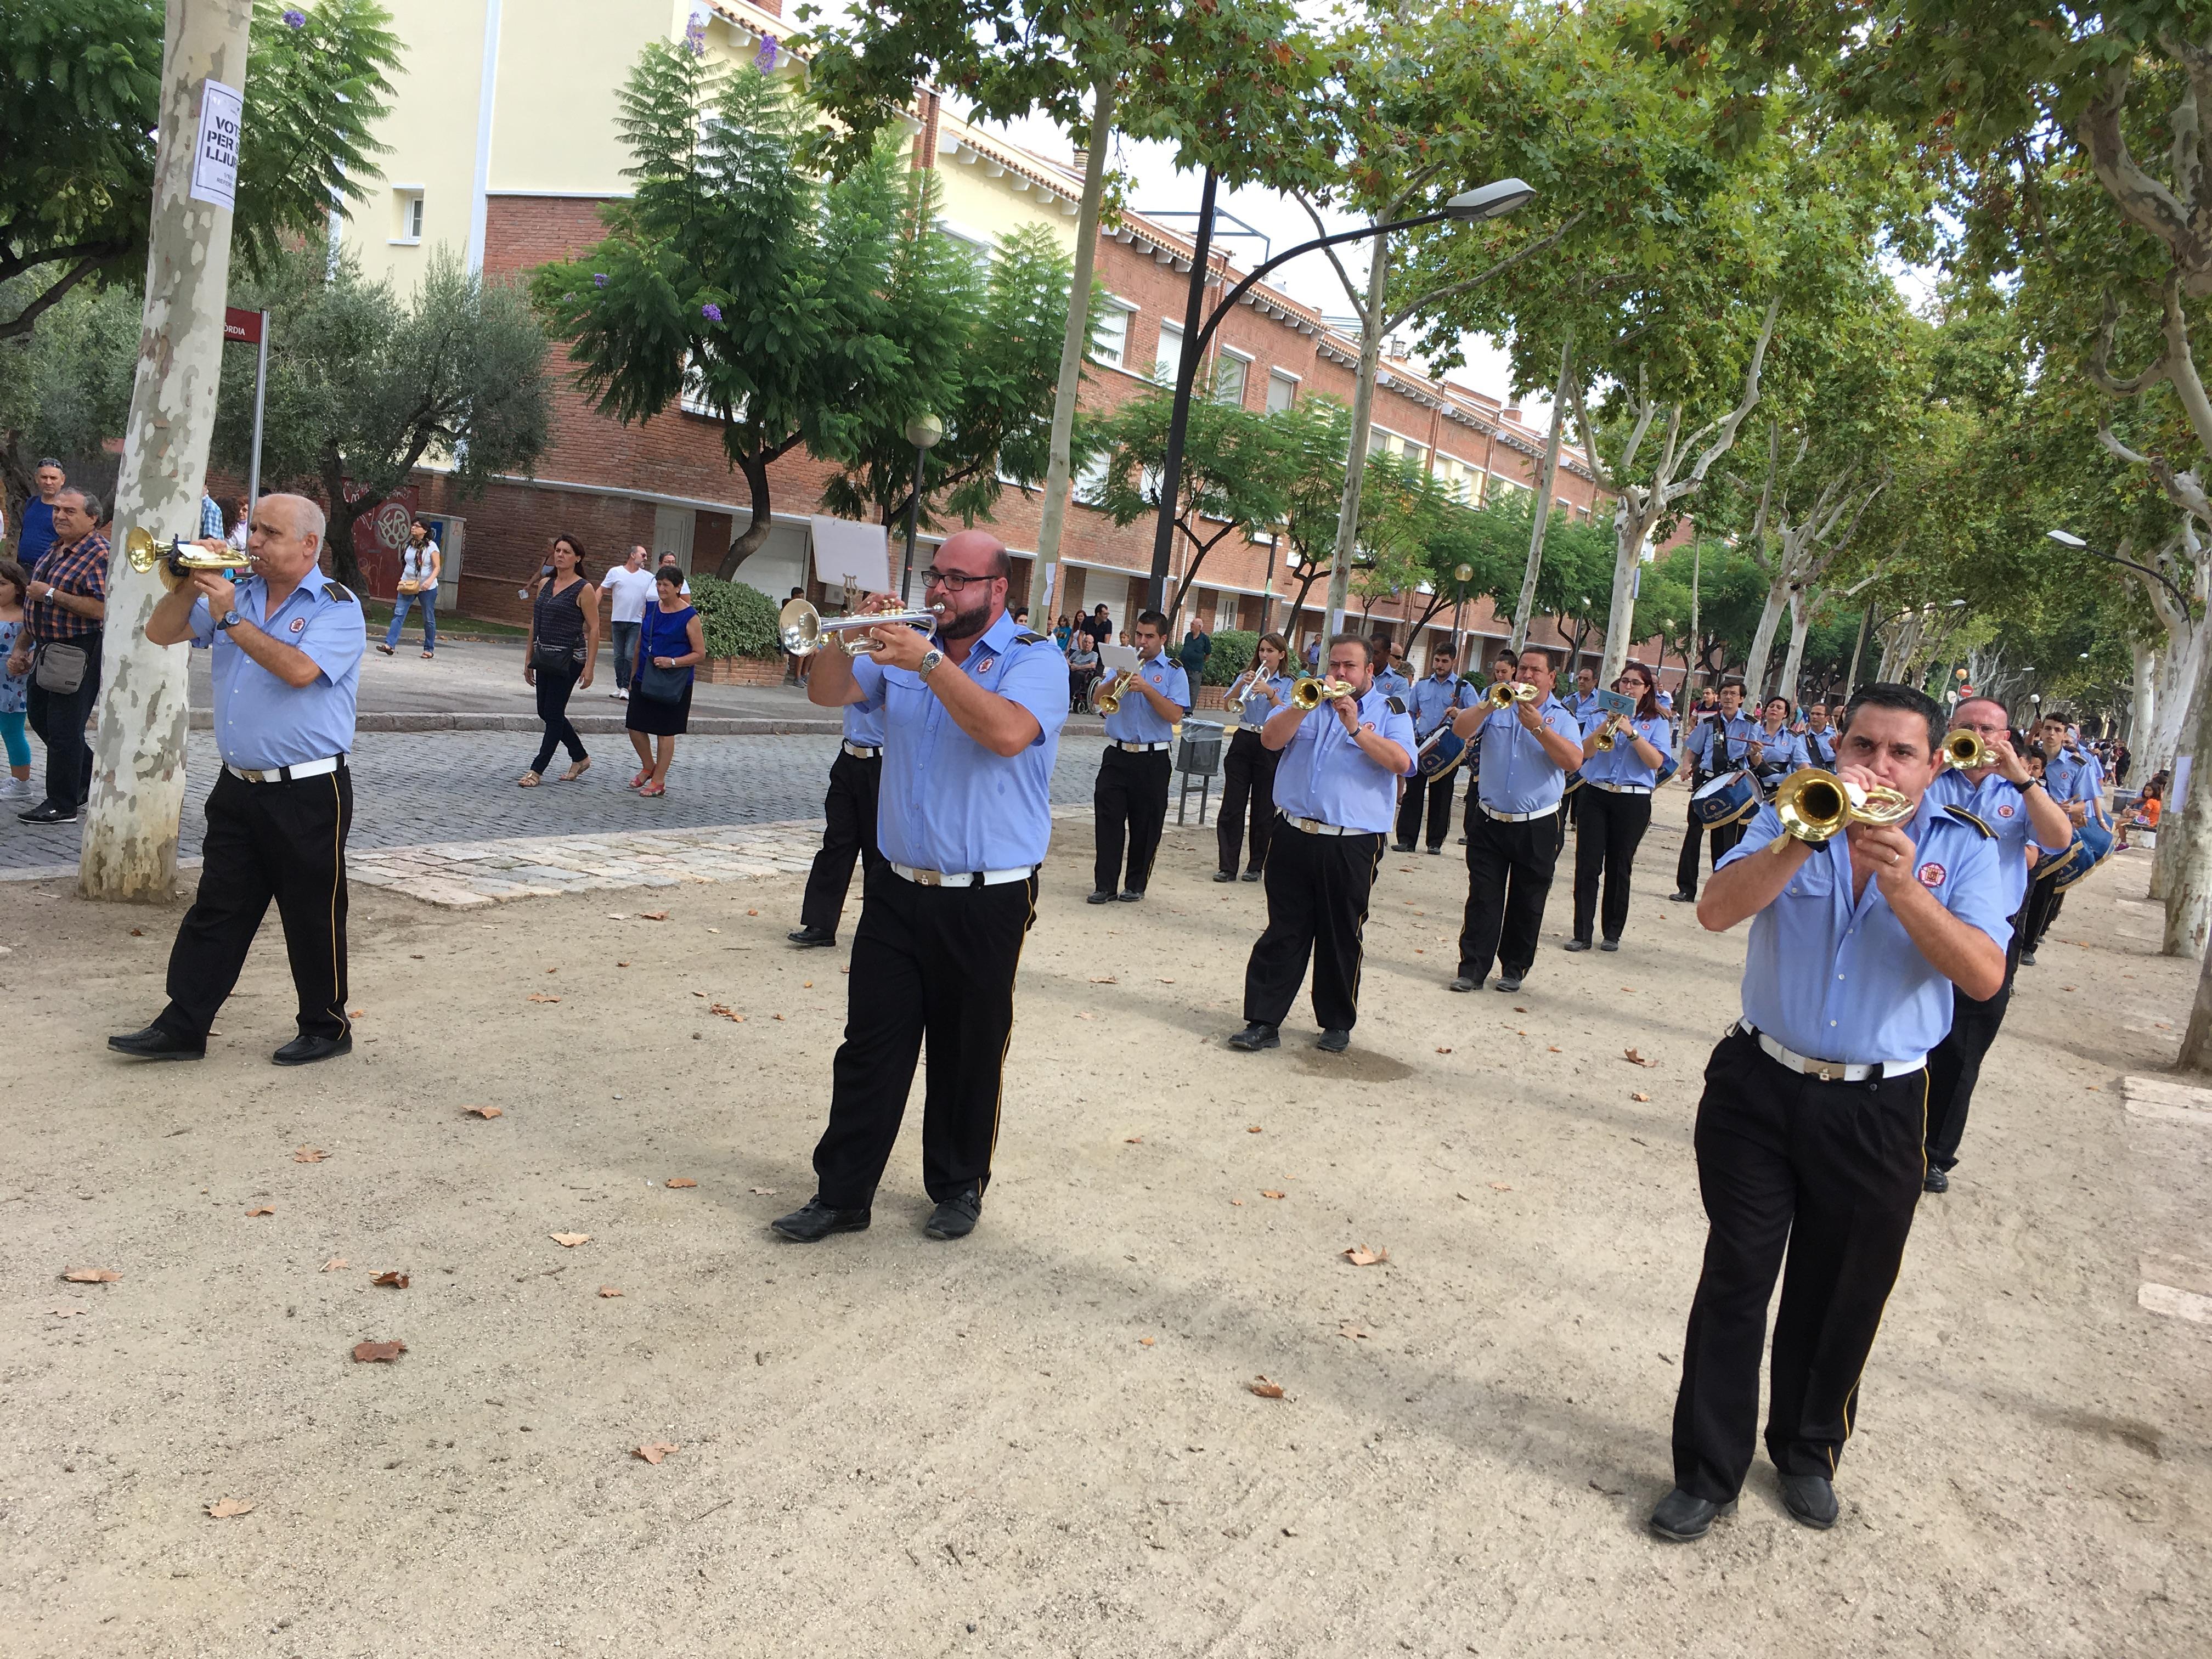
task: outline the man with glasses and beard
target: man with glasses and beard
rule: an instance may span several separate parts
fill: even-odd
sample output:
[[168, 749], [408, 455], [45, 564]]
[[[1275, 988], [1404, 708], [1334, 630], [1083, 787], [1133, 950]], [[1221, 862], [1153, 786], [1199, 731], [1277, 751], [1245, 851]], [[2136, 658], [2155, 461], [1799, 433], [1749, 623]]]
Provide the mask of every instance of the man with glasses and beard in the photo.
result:
[[928, 1050], [922, 1147], [925, 1187], [935, 1206], [925, 1230], [932, 1239], [963, 1238], [976, 1226], [996, 1139], [1015, 975], [1050, 836], [1049, 782], [1068, 701], [1065, 662], [1049, 639], [1020, 628], [1006, 611], [1010, 568], [1003, 543], [972, 528], [951, 535], [923, 575], [924, 605], [940, 612], [934, 635], [901, 623], [872, 629], [873, 655], [855, 659], [839, 647], [822, 651], [806, 686], [811, 702], [834, 708], [858, 703], [882, 712], [884, 726], [877, 839], [883, 860], [867, 872], [850, 963], [846, 1035], [835, 1057], [830, 1121], [813, 1154], [818, 1189], [805, 1206], [771, 1224], [779, 1235], [800, 1243], [866, 1228], [925, 1041]]

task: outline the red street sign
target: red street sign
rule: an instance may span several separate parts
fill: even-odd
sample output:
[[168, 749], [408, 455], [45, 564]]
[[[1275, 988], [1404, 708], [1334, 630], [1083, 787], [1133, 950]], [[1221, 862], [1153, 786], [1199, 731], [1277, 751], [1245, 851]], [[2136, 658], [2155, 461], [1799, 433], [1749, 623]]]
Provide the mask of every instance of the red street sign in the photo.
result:
[[226, 343], [258, 343], [262, 337], [264, 313], [226, 307], [224, 323], [224, 338]]

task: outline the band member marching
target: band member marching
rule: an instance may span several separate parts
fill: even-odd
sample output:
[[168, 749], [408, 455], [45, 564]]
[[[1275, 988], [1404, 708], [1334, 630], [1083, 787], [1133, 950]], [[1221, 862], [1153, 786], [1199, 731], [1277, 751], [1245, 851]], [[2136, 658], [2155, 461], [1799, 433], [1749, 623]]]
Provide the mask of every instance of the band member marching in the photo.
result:
[[1590, 949], [1602, 878], [1602, 950], [1617, 951], [1626, 919], [1634, 856], [1649, 826], [1656, 775], [1671, 751], [1669, 723], [1657, 704], [1649, 671], [1632, 659], [1614, 684], [1614, 691], [1635, 699], [1635, 710], [1628, 719], [1607, 714], [1593, 701], [1592, 712], [1585, 720], [1574, 881], [1574, 927], [1566, 950], [1577, 952]]
[[1249, 855], [1243, 878], [1247, 882], [1261, 880], [1274, 825], [1273, 781], [1280, 755], [1261, 741], [1264, 721], [1287, 702], [1294, 682], [1285, 671], [1290, 655], [1283, 635], [1269, 632], [1258, 641], [1252, 665], [1231, 684], [1226, 702], [1240, 709], [1239, 722], [1224, 759], [1223, 795], [1217, 822], [1219, 866], [1214, 878], [1218, 882], [1236, 879], [1249, 810]]
[[1316, 1047], [1334, 1054], [1346, 1050], [1357, 1016], [1364, 923], [1375, 873], [1396, 803], [1397, 781], [1413, 769], [1413, 727], [1401, 705], [1375, 687], [1369, 641], [1340, 634], [1328, 645], [1323, 696], [1309, 709], [1292, 702], [1267, 718], [1261, 740], [1280, 755], [1273, 796], [1281, 813], [1264, 872], [1268, 921], [1249, 957], [1244, 987], [1245, 1029], [1227, 1039], [1231, 1048], [1247, 1052], [1279, 1047], [1279, 1030], [1312, 959], [1314, 1012], [1322, 1030]]
[[1094, 888], [1087, 902], [1136, 902], [1143, 898], [1163, 832], [1171, 769], [1173, 731], [1189, 708], [1191, 697], [1185, 670], [1164, 653], [1167, 617], [1155, 610], [1139, 613], [1132, 640], [1141, 658], [1137, 671], [1127, 676], [1110, 670], [1092, 690], [1092, 702], [1104, 714], [1107, 742], [1094, 787], [1096, 853]]
[[[2064, 714], [2051, 714], [2040, 720], [2037, 732], [2045, 758], [2044, 785], [2053, 800], [2057, 801], [2076, 829], [2094, 817], [2103, 821], [2101, 767], [2095, 757], [2074, 743], [2075, 729]], [[2033, 881], [2022, 923], [2023, 938], [2019, 965], [2036, 966], [2036, 951], [2063, 907], [2064, 894], [2048, 878]]]
[[[1741, 766], [1758, 733], [1758, 724], [1741, 714], [1743, 690], [1741, 683], [1731, 682], [1720, 689], [1717, 714], [1700, 720], [1684, 741], [1684, 755], [1691, 762], [1692, 795], [1714, 776]], [[1688, 817], [1677, 869], [1677, 889], [1672, 897], [1674, 902], [1695, 902], [1698, 880], [1699, 842], [1707, 832], [1693, 811]], [[1738, 823], [1714, 827], [1711, 832], [1712, 865], [1717, 870], [1721, 858], [1742, 838], [1744, 825]]]
[[834, 946], [855, 858], [862, 861], [864, 873], [879, 861], [877, 826], [884, 722], [880, 710], [858, 702], [843, 708], [842, 747], [831, 767], [824, 804], [825, 824], [823, 842], [813, 860], [803, 893], [799, 929], [787, 937], [801, 947]]
[[1701, 925], [1717, 933], [1752, 918], [1739, 1021], [1710, 1058], [1693, 1133], [1700, 1188], [1711, 1225], [1687, 1328], [1672, 1433], [1675, 1488], [1655, 1508], [1650, 1524], [1663, 1538], [1689, 1541], [1733, 1508], [1753, 1455], [1766, 1309], [1779, 1273], [1784, 1283], [1774, 1328], [1765, 1446], [1780, 1474], [1784, 1508], [1803, 1525], [1826, 1528], [1838, 1515], [1832, 1480], [1857, 1413], [1860, 1378], [1899, 1265], [1922, 1182], [1927, 1056], [1950, 1020], [1950, 990], [1987, 999], [2002, 984], [2007, 894], [1995, 838], [1979, 823], [1929, 799], [1945, 723], [1941, 708], [1916, 689], [1878, 683], [1860, 689], [1845, 710], [1836, 776], [1807, 771], [1802, 791], [1787, 783], [1716, 872], [1697, 911]]
[[1830, 726], [1826, 704], [1815, 702], [1808, 708], [1806, 729], [1800, 736], [1806, 757], [1805, 764], [1832, 770], [1835, 763], [1835, 745], [1837, 734]]
[[925, 1187], [935, 1206], [924, 1231], [933, 1239], [962, 1238], [976, 1225], [995, 1148], [1015, 977], [1050, 836], [1049, 781], [1068, 705], [1065, 661], [1049, 640], [1018, 627], [1005, 609], [1010, 567], [1003, 543], [972, 528], [950, 536], [921, 579], [927, 604], [939, 611], [934, 636], [899, 623], [872, 629], [873, 655], [854, 659], [841, 648], [823, 650], [806, 684], [809, 702], [824, 708], [864, 703], [884, 715], [884, 747], [878, 823], [882, 861], [864, 874], [864, 902], [852, 945], [846, 1030], [832, 1063], [830, 1121], [813, 1155], [817, 1191], [805, 1206], [771, 1224], [776, 1233], [799, 1243], [866, 1227], [926, 1041], [928, 1054], [921, 1146]]
[[[1414, 684], [1407, 700], [1417, 748], [1427, 744], [1456, 713], [1473, 706], [1477, 698], [1474, 689], [1455, 673], [1455, 654], [1448, 643], [1438, 643], [1430, 648], [1430, 674]], [[1421, 836], [1425, 809], [1426, 816], [1426, 852], [1439, 856], [1449, 823], [1458, 769], [1455, 765], [1430, 776], [1419, 771], [1407, 781], [1397, 816], [1395, 851], [1412, 853]]]
[[1788, 697], [1778, 695], [1769, 697], [1763, 705], [1758, 729], [1745, 754], [1745, 763], [1759, 781], [1762, 795], [1771, 795], [1775, 786], [1789, 775], [1811, 763], [1802, 738], [1790, 728], [1792, 709]]
[[1520, 653], [1514, 682], [1526, 695], [1509, 696], [1495, 687], [1480, 704], [1452, 717], [1455, 733], [1480, 745], [1477, 798], [1469, 809], [1468, 852], [1469, 885], [1453, 991], [1471, 992], [1486, 982], [1494, 959], [1501, 969], [1498, 991], [1516, 991], [1534, 963], [1543, 912], [1563, 840], [1558, 817], [1567, 772], [1581, 764], [1583, 736], [1570, 711], [1552, 694], [1553, 674], [1547, 650], [1529, 646]]
[[[1980, 1000], [1953, 987], [1951, 1029], [1929, 1054], [1924, 1188], [1938, 1194], [1948, 1190], [1982, 1060], [1997, 1033], [2009, 1000], [2021, 946], [2021, 914], [2028, 885], [2029, 848], [2045, 856], [2064, 852], [2074, 826], [2012, 745], [2007, 710], [1991, 699], [1972, 696], [1955, 706], [1946, 751], [1962, 732], [1978, 740], [1985, 759], [1964, 769], [1951, 764], [1938, 775], [1928, 793], [1937, 804], [1968, 811], [1994, 834], [2003, 878], [2005, 903], [2014, 932], [2008, 946], [2003, 981], [1995, 995]], [[1971, 758], [1974, 744], [1962, 744], [1960, 756]]]

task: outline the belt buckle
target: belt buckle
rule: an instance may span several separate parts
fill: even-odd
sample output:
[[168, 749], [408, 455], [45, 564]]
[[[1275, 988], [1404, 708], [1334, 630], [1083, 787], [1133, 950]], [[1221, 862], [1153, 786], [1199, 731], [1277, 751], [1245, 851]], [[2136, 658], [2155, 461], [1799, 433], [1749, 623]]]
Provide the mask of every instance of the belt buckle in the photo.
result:
[[241, 776], [245, 781], [258, 784], [265, 781], [266, 775], [264, 770], [251, 769], [238, 769]]
[[914, 873], [916, 884], [932, 888], [942, 886], [944, 879], [943, 872], [917, 869]]
[[1844, 1081], [1847, 1067], [1844, 1063], [1828, 1062], [1824, 1060], [1814, 1060], [1808, 1063], [1807, 1071], [1821, 1081]]

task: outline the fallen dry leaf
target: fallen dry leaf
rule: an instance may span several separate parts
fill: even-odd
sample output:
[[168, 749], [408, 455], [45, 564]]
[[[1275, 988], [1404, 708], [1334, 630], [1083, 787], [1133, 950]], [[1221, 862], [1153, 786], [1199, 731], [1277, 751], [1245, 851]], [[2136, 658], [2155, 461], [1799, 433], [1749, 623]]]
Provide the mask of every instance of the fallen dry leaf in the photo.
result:
[[559, 970], [557, 967], [549, 967], [544, 971], [546, 974], [550, 975], [557, 974]]
[[1499, 1191], [1508, 1191], [1512, 1190], [1510, 1183], [1493, 1182], [1489, 1184], [1493, 1190]]
[[1527, 1006], [1515, 1006], [1512, 1012], [1522, 1013], [1528, 1012]]
[[1248, 1126], [1247, 1133], [1255, 1134], [1262, 1133], [1262, 1126]]
[[1361, 1340], [1368, 1340], [1370, 1334], [1367, 1330], [1350, 1322], [1346, 1322], [1340, 1325], [1338, 1334], [1346, 1339]]
[[82, 1316], [88, 1313], [87, 1310], [81, 1308], [71, 1308], [56, 1307], [47, 1310], [51, 1316], [59, 1317]]
[[1079, 1019], [1087, 1021], [1093, 1020], [1095, 1017], [1092, 1013], [1086, 1012], [1079, 1012], [1073, 1017]]
[[1387, 1248], [1371, 1250], [1364, 1244], [1346, 1249], [1343, 1253], [1344, 1257], [1353, 1265], [1363, 1267], [1384, 1263], [1389, 1260]]
[[803, 981], [802, 988], [813, 988], [813, 981]]
[[373, 1275], [372, 1285], [403, 1289], [409, 1287], [410, 1280], [409, 1274], [396, 1271], [387, 1271]]
[[711, 1004], [708, 1011], [710, 1014], [726, 1018], [734, 1023], [744, 1023], [745, 1016], [734, 1011], [726, 1004]]
[[62, 1277], [65, 1281], [82, 1283], [99, 1283], [115, 1282], [120, 1279], [119, 1272], [100, 1268], [71, 1268], [64, 1271]]
[[1434, 1051], [1440, 1054], [1449, 1054], [1454, 1051], [1449, 1046], [1439, 1046]]
[[617, 961], [615, 965], [619, 969], [627, 969], [631, 965], [629, 962], [626, 961]]
[[1262, 1375], [1246, 1385], [1250, 1393], [1260, 1397], [1268, 1399], [1281, 1399], [1285, 1397], [1285, 1390], [1282, 1385], [1271, 1382]]
[[251, 1512], [255, 1507], [254, 1502], [226, 1498], [222, 1498], [204, 1506], [206, 1514], [210, 1517], [218, 1519], [233, 1518]]
[[694, 990], [691, 994], [695, 998], [704, 1000], [708, 994], [704, 992]]
[[1112, 975], [1091, 977], [1089, 981], [1093, 984], [1118, 984], [1118, 977]]
[[623, 1293], [619, 1288], [607, 1285], [599, 1287], [597, 1294], [601, 1298], [614, 1298], [621, 1297]]
[[1632, 1091], [1631, 1100], [1637, 1103], [1649, 1103], [1650, 1097], [1648, 1093], [1641, 1091]]
[[274, 1215], [276, 1212], [271, 1207], [264, 1206], [249, 1209], [246, 1213], [247, 1218]]
[[1139, 1136], [1125, 1137], [1125, 1144], [1136, 1145], [1142, 1144], [1142, 1137]]
[[692, 1178], [678, 1176], [668, 1179], [665, 1184], [668, 1188], [696, 1188], [698, 1183]]
[[757, 916], [759, 913], [757, 908], [749, 908], [746, 914], [750, 916]]
[[1563, 1052], [1559, 1045], [1550, 1045], [1548, 1048], [1548, 1052], [1556, 1053]]
[[781, 1012], [774, 1013], [773, 1017], [775, 1020], [781, 1021], [785, 1019], [785, 1015]]
[[1285, 1197], [1286, 1194], [1283, 1191], [1269, 1189], [1262, 1189], [1261, 1194], [1262, 1197], [1272, 1200], [1280, 1200]]
[[545, 1004], [556, 1004], [562, 1000], [558, 997], [538, 993], [532, 993], [527, 999], [530, 1002]]
[[717, 927], [708, 927], [704, 930], [710, 933], [718, 934], [720, 930]]
[[678, 1446], [672, 1443], [654, 1442], [635, 1448], [632, 1455], [656, 1466], [669, 1454], [679, 1449]]
[[606, 919], [617, 921], [626, 919], [626, 913], [610, 913]]
[[779, 1189], [754, 1187], [750, 1190], [754, 1195], [774, 1196], [778, 1194]]
[[556, 1233], [548, 1236], [550, 1239], [566, 1248], [573, 1248], [590, 1241], [591, 1235], [569, 1233]]
[[487, 1120], [503, 1116], [503, 1109], [494, 1106], [471, 1106], [465, 1109], [465, 1113], [477, 1115], [480, 1118]]
[[1244, 1201], [1241, 1199], [1231, 1199], [1230, 1201], [1233, 1206], [1243, 1207]]
[[325, 1151], [303, 1145], [295, 1152], [294, 1159], [295, 1163], [311, 1164], [323, 1161], [329, 1156]]
[[320, 1270], [326, 1273], [347, 1268], [349, 1265], [347, 1260], [341, 1256], [335, 1256], [325, 1262]]
[[365, 1009], [356, 1008], [349, 1011], [349, 1018], [357, 1019], [365, 1017]]
[[1156, 1346], [1157, 1339], [1148, 1336], [1139, 1339], [1139, 1345], [1149, 1347]]
[[130, 930], [131, 937], [143, 937], [143, 928], [134, 927]]
[[365, 1340], [356, 1345], [351, 1352], [353, 1359], [358, 1363], [391, 1363], [408, 1350], [403, 1341], [395, 1340], [387, 1341]]
[[654, 921], [661, 921], [666, 920], [668, 912], [653, 912], [640, 913], [641, 919]]
[[1168, 985], [1171, 985], [1176, 982], [1173, 978], [1158, 977], [1158, 982]]
[[1631, 1063], [1642, 1066], [1655, 1066], [1656, 1062], [1642, 1056], [1637, 1048], [1630, 1048], [1624, 1050], [1624, 1057]]

